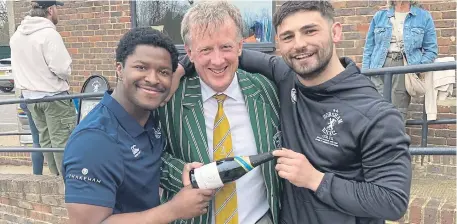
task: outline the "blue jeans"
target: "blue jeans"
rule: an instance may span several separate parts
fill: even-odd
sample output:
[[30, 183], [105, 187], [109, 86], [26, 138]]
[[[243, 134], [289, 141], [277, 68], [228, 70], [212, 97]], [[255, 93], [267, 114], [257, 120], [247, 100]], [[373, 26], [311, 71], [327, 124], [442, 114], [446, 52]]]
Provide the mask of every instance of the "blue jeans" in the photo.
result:
[[[36, 148], [40, 148], [39, 139], [39, 133], [33, 120], [30, 112], [28, 109], [26, 104], [20, 104], [21, 109], [25, 112], [27, 116], [30, 129], [33, 141], [33, 147]], [[31, 155], [32, 162], [33, 174], [38, 175], [42, 175], [43, 171], [44, 156], [42, 152], [32, 152]]]

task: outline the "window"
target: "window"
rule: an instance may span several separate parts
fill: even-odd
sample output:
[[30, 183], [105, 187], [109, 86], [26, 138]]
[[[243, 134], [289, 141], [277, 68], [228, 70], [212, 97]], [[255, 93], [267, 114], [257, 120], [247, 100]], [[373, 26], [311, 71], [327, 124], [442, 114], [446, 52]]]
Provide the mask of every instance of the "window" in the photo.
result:
[[[155, 1], [145, 0], [138, 0], [131, 3], [133, 22], [133, 27], [145, 27], [150, 26], [163, 32], [169, 35], [182, 54], [184, 51], [183, 42], [180, 34], [181, 24], [184, 15], [194, 1], [192, 0], [176, 0], [172, 1], [168, 0]], [[233, 4], [237, 6], [240, 10], [244, 21], [243, 33], [243, 37], [245, 41], [244, 47], [265, 52], [272, 52], [275, 50], [274, 39], [274, 31], [272, 23], [272, 16], [274, 11], [275, 5], [274, 1], [270, 0], [247, 1], [232, 0]]]

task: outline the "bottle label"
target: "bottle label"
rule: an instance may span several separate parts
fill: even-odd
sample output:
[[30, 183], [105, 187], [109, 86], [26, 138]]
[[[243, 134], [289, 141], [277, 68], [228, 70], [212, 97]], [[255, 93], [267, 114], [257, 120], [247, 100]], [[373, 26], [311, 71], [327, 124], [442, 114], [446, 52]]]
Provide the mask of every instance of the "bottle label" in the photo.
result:
[[200, 189], [214, 189], [219, 188], [224, 186], [224, 185], [220, 177], [217, 167], [216, 162], [211, 163], [201, 167], [194, 170], [195, 179]]
[[250, 162], [249, 157], [243, 156], [238, 156], [234, 157], [234, 160], [238, 163], [239, 163], [241, 167], [242, 167], [248, 172], [252, 170], [253, 168], [253, 167]]

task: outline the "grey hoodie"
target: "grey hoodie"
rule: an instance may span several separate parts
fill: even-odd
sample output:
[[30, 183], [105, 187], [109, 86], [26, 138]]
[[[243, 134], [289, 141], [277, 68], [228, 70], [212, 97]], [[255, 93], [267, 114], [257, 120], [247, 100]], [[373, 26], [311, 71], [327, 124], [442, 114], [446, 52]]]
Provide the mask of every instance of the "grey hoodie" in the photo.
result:
[[[15, 79], [16, 88], [23, 90], [25, 98], [39, 98], [69, 90], [69, 86], [67, 81], [71, 74], [71, 66], [72, 60], [59, 33], [57, 32], [56, 27], [50, 20], [42, 17], [33, 17], [27, 16], [21, 23], [10, 40], [12, 68]], [[28, 97], [26, 95], [33, 96]]]

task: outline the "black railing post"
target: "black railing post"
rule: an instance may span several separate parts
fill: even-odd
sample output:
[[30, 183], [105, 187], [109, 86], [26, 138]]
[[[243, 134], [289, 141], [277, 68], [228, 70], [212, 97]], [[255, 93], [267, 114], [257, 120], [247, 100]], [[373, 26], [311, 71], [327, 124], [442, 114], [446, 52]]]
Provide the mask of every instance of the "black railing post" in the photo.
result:
[[[427, 116], [425, 106], [425, 101], [424, 99], [423, 110], [422, 117], [422, 121], [421, 128], [422, 126], [421, 135], [421, 147], [427, 147], [428, 143], [427, 141], [428, 139], [428, 127]], [[421, 165], [423, 165], [423, 163], [425, 155], [421, 155]]]
[[386, 73], [383, 78], [384, 79], [383, 94], [384, 98], [390, 102], [392, 102], [392, 96], [391, 98], [392, 88], [392, 73]]

